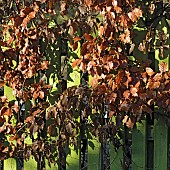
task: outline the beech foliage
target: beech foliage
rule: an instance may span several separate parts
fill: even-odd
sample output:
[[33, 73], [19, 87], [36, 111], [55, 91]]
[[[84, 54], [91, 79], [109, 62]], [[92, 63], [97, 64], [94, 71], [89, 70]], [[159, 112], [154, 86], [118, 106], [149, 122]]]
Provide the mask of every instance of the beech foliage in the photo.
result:
[[[10, 100], [5, 96], [0, 96], [0, 139], [0, 160], [10, 157], [16, 157], [24, 144], [25, 159], [28, 160], [32, 154], [37, 161], [39, 158], [39, 152], [43, 153], [48, 160], [49, 164], [57, 162], [58, 154], [57, 148], [62, 142], [62, 146], [67, 146], [71, 144], [78, 148], [78, 140], [81, 124], [79, 120], [81, 116], [88, 119], [86, 122], [88, 137], [99, 137], [99, 141], [102, 142], [104, 133], [106, 136], [105, 140], [113, 142], [116, 147], [119, 147], [124, 123], [129, 128], [131, 128], [148, 114], [152, 117], [154, 103], [155, 108], [154, 112], [166, 114], [170, 112], [170, 74], [167, 63], [163, 62], [159, 65], [157, 70], [152, 67], [153, 62], [148, 56], [157, 50], [159, 53], [159, 59], [166, 59], [169, 48], [169, 4], [156, 1], [124, 0], [64, 0], [60, 1], [54, 0], [18, 0], [14, 1], [0, 1], [1, 6], [0, 11], [0, 69], [1, 87], [6, 86], [10, 87], [15, 98], [14, 100]], [[87, 73], [91, 79], [89, 85], [71, 86], [61, 93], [61, 70], [58, 70], [60, 57], [59, 43], [62, 37], [66, 38], [69, 48], [67, 60], [71, 57], [77, 57], [71, 63], [73, 68], [77, 68], [83, 73]], [[25, 109], [22, 121], [19, 115], [22, 109], [21, 103], [25, 104]], [[54, 87], [49, 81], [51, 74], [54, 79], [57, 91]], [[133, 50], [138, 50], [138, 56], [133, 56]], [[160, 24], [160, 20], [165, 25], [166, 31]], [[107, 115], [107, 125], [103, 122]], [[32, 140], [31, 144], [25, 139]], [[80, 50], [80, 55], [77, 54], [77, 50]], [[138, 36], [140, 41], [135, 41]], [[142, 40], [139, 36], [143, 36]]]

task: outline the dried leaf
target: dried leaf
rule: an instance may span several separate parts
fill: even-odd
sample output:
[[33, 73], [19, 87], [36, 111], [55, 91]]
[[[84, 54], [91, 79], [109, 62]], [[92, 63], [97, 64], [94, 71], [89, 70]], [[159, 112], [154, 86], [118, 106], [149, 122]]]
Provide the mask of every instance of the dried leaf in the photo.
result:
[[74, 67], [79, 66], [82, 61], [82, 59], [78, 59], [74, 60], [74, 62], [72, 64], [73, 69]]
[[16, 134], [15, 136], [10, 136], [9, 140], [12, 141], [16, 139], [17, 138]]
[[9, 147], [7, 146], [8, 147], [4, 147], [6, 148], [1, 151], [4, 153], [8, 153], [9, 151]]
[[21, 146], [23, 144], [20, 137], [19, 139], [18, 137], [17, 141], [17, 145], [18, 144]]
[[140, 43], [138, 47], [138, 50], [144, 53], [145, 55], [146, 53], [146, 43], [144, 42], [142, 43]]
[[138, 89], [136, 87], [132, 87], [131, 89], [130, 87], [130, 94], [131, 92], [132, 96], [137, 97], [138, 95], [137, 91], [138, 93]]
[[123, 96], [126, 100], [127, 99], [130, 97], [130, 92], [131, 91], [128, 90], [124, 91]]
[[29, 122], [30, 123], [34, 123], [34, 116], [30, 116], [26, 118], [25, 123]]
[[52, 136], [56, 136], [57, 135], [56, 126], [54, 125], [50, 125], [49, 127], [48, 125], [48, 130], [47, 130], [49, 135]]
[[45, 95], [43, 91], [39, 91], [39, 96], [42, 100], [43, 99]]
[[49, 65], [48, 61], [43, 61], [41, 64], [41, 69], [43, 70], [47, 70], [49, 66]]
[[154, 104], [154, 99], [150, 99], [150, 100], [146, 103], [150, 106]]
[[41, 112], [41, 109], [38, 109], [32, 113], [33, 115], [34, 116], [35, 116]]
[[66, 129], [69, 134], [72, 134], [72, 124], [70, 122], [66, 125]]
[[151, 78], [152, 74], [153, 76], [155, 72], [150, 68], [148, 66], [146, 69], [146, 72]]
[[10, 117], [12, 114], [11, 108], [9, 108], [3, 107], [1, 110], [1, 115], [6, 115]]
[[126, 115], [125, 114], [123, 121], [122, 119], [123, 124], [124, 122], [128, 128], [133, 128], [134, 124], [134, 123], [130, 117]]
[[152, 109], [147, 106], [148, 105], [143, 105], [142, 108], [143, 112], [145, 112], [151, 114], [152, 113]]
[[131, 54], [133, 52], [135, 45], [136, 44], [132, 43], [130, 49], [129, 50], [129, 54]]
[[90, 35], [86, 33], [83, 35], [86, 41], [92, 41], [93, 40], [93, 36]]
[[34, 10], [32, 13], [31, 11], [28, 15], [29, 18], [31, 19], [35, 18], [36, 14], [36, 12]]
[[151, 3], [153, 4], [150, 4], [149, 9], [150, 14], [153, 14], [155, 9], [155, 4]]
[[0, 80], [0, 88], [4, 86], [5, 85], [5, 81], [1, 79]]
[[115, 113], [115, 111], [110, 111], [109, 113], [109, 117], [112, 118], [112, 117]]
[[33, 94], [34, 99], [37, 99], [39, 96], [39, 92], [35, 91]]
[[159, 65], [159, 71], [162, 73], [166, 72], [168, 68], [168, 66], [166, 62], [161, 62]]
[[98, 78], [93, 78], [91, 82], [90, 83], [90, 84], [94, 90], [98, 85]]

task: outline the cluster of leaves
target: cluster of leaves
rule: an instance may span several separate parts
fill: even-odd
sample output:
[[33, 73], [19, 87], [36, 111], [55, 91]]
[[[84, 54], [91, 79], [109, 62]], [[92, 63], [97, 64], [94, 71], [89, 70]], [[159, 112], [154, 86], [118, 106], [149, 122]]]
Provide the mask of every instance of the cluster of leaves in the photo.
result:
[[[1, 128], [2, 136], [1, 149], [5, 154], [1, 154], [1, 159], [10, 156], [17, 156], [24, 147], [25, 149], [25, 158], [28, 159], [32, 154], [38, 162], [40, 152], [47, 153], [47, 157], [50, 156], [51, 144], [47, 142], [46, 146], [44, 142], [45, 136], [42, 132], [44, 131], [46, 119], [45, 121], [46, 110], [49, 104], [46, 100], [51, 87], [45, 83], [45, 70], [47, 70], [49, 66], [49, 62], [44, 54], [44, 50], [42, 46], [43, 42], [47, 45], [48, 39], [51, 33], [48, 27], [50, 22], [49, 17], [47, 12], [49, 7], [49, 4], [43, 8], [45, 1], [43, 2], [36, 1], [23, 3], [25, 1], [18, 1], [14, 2], [12, 1], [10, 5], [4, 2], [3, 6], [6, 10], [6, 5], [14, 10], [16, 12], [4, 11], [6, 12], [2, 20], [1, 28], [0, 51], [0, 59], [1, 57], [0, 65], [1, 71], [0, 76], [4, 84], [12, 88], [12, 92], [16, 99], [14, 101], [10, 101], [2, 97], [1, 118]], [[23, 146], [24, 141], [27, 139], [32, 140], [32, 146], [26, 144]], [[27, 112], [23, 113], [26, 107]], [[6, 95], [12, 95], [11, 93]]]
[[[70, 1], [64, 0], [60, 2], [55, 0], [37, 0], [23, 1], [17, 0], [16, 2], [10, 1], [10, 5], [5, 1], [3, 5], [5, 11], [4, 16], [0, 15], [2, 22], [0, 29], [1, 38], [0, 41], [0, 77], [6, 85], [12, 88], [16, 101], [9, 101], [3, 96], [1, 101], [0, 129], [2, 137], [0, 148], [2, 153], [0, 159], [10, 156], [17, 156], [22, 147], [24, 147], [24, 155], [27, 160], [32, 154], [38, 162], [41, 153], [48, 159], [49, 163], [55, 162], [58, 155], [57, 150], [58, 146], [65, 146], [69, 144], [77, 145], [78, 138], [81, 126], [81, 118], [86, 125], [88, 137], [92, 135], [98, 136], [100, 141], [110, 139], [116, 145], [121, 135], [121, 128], [124, 123], [130, 128], [146, 114], [152, 115], [153, 110], [149, 107], [154, 104], [169, 113], [170, 109], [170, 101], [169, 96], [170, 90], [170, 71], [167, 71], [166, 64], [160, 65], [160, 72], [156, 73], [150, 68], [151, 60], [144, 60], [140, 58], [131, 59], [127, 56], [138, 46], [138, 49], [144, 53], [150, 52], [154, 48], [158, 48], [153, 45], [155, 33], [152, 28], [155, 20], [151, 16], [155, 14], [153, 7], [153, 2], [148, 3], [143, 1], [144, 5], [140, 8], [137, 4], [141, 1], [129, 0], [124, 1], [118, 0], [107, 0], [103, 2], [96, 0], [74, 0]], [[74, 53], [80, 45], [80, 58], [76, 59], [71, 65], [74, 67], [78, 66], [82, 72], [87, 73], [91, 76], [90, 88], [83, 84], [79, 87], [74, 86], [67, 89], [61, 94], [59, 89], [55, 95], [51, 87], [46, 82], [50, 73], [58, 76], [59, 81], [61, 77], [61, 70], [56, 74], [56, 70], [58, 66], [54, 67], [55, 62], [59, 60], [61, 54], [57, 55], [57, 48], [60, 48], [59, 42], [62, 35], [69, 40], [70, 45], [70, 49]], [[145, 39], [141, 42], [137, 44], [133, 43], [134, 30], [134, 25], [141, 20], [146, 31]], [[158, 33], [159, 40], [157, 44], [162, 57], [164, 48], [168, 48], [167, 41], [164, 31]], [[142, 16], [142, 11], [146, 10], [150, 9], [150, 16]], [[51, 105], [49, 97], [53, 95], [55, 102]], [[24, 116], [22, 114], [23, 102], [26, 108]], [[26, 143], [26, 139], [33, 141], [31, 145]], [[155, 8], [159, 10], [158, 5]], [[151, 18], [148, 22], [147, 18]], [[8, 9], [13, 9], [14, 12]]]

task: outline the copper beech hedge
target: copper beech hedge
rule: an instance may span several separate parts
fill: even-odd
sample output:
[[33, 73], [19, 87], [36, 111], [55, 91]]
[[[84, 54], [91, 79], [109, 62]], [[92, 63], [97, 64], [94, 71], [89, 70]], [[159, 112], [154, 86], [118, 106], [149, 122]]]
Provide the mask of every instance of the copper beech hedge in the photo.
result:
[[[1, 88], [6, 85], [10, 87], [15, 98], [10, 102], [6, 96], [0, 96], [1, 105], [0, 124], [0, 159], [17, 156], [22, 148], [24, 148], [25, 159], [28, 160], [32, 154], [37, 161], [39, 158], [39, 151], [48, 159], [49, 164], [56, 162], [58, 155], [57, 148], [59, 144], [63, 146], [70, 144], [77, 146], [80, 129], [81, 124], [79, 120], [80, 115], [87, 118], [86, 124], [89, 135], [99, 137], [100, 142], [102, 139], [102, 135], [107, 133], [107, 140], [112, 141], [116, 146], [116, 141], [121, 140], [121, 135], [123, 128], [123, 124], [131, 128], [148, 114], [152, 117], [154, 103], [157, 112], [164, 110], [160, 113], [168, 113], [170, 110], [170, 72], [166, 63], [162, 63], [159, 67], [159, 71], [155, 72], [154, 68], [150, 67], [152, 60], [140, 57], [132, 59], [128, 56], [133, 53], [134, 48], [138, 48], [141, 53], [148, 54], [157, 48], [154, 43], [155, 36], [159, 37], [158, 44], [160, 57], [164, 57], [163, 51], [168, 49], [168, 42], [167, 33], [162, 30], [156, 31], [155, 29], [158, 23], [156, 16], [163, 17], [168, 20], [163, 12], [167, 13], [168, 6], [163, 6], [161, 11], [159, 7], [161, 2], [132, 0], [108, 0], [104, 1], [94, 0], [65, 0], [61, 1], [53, 0], [32, 0], [26, 1], [19, 0], [15, 1], [1, 1], [0, 18], [1, 16], [0, 35], [0, 76], [1, 80], [0, 84]], [[60, 41], [60, 37], [66, 37], [69, 45], [69, 54], [75, 54], [76, 50], [80, 48], [80, 56], [72, 62], [72, 68], [76, 67], [83, 73], [87, 73], [91, 78], [90, 84], [70, 87], [63, 92], [59, 88], [61, 78], [60, 71], [56, 74], [55, 66], [54, 58], [59, 59], [60, 55], [55, 56], [51, 47], [58, 45]], [[145, 30], [145, 35], [143, 41], [136, 44], [133, 40], [135, 36], [134, 28], [140, 27], [140, 22]], [[47, 74], [54, 74], [58, 76], [56, 79], [58, 90], [53, 92], [53, 87], [49, 83]], [[103, 116], [107, 114], [107, 124], [103, 125]], [[26, 139], [32, 140], [32, 144], [26, 142]], [[85, 98], [87, 104], [83, 105], [82, 102]], [[50, 96], [55, 102], [51, 103]], [[26, 110], [22, 108], [25, 106]]]

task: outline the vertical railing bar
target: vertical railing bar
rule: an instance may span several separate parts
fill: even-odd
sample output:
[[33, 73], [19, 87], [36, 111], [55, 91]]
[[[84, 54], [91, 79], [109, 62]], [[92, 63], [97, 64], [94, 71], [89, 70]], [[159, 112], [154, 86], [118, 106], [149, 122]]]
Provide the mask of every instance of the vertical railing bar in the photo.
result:
[[[0, 170], [4, 170], [4, 160], [0, 160]], [[4, 96], [4, 87], [0, 87], [0, 96]], [[0, 81], [2, 81], [1, 79]]]
[[[16, 97], [16, 98], [18, 102], [19, 108], [17, 120], [17, 124], [20, 123], [21, 123], [22, 127], [24, 125], [25, 115], [25, 104], [23, 99], [22, 98], [18, 98], [17, 94]], [[24, 140], [23, 140], [21, 145], [20, 147], [17, 143], [17, 147], [20, 149], [18, 153], [18, 157], [16, 159], [16, 169], [19, 170], [23, 170], [24, 168]], [[23, 92], [25, 83], [25, 79], [24, 78], [23, 83], [21, 89], [22, 94]], [[18, 61], [19, 63], [21, 59], [19, 55], [18, 56]], [[26, 128], [22, 128], [23, 133], [24, 133], [24, 129]]]
[[126, 167], [125, 169], [131, 170], [132, 164], [132, 137], [130, 133], [130, 129], [128, 128], [126, 127], [128, 126], [124, 126], [124, 149], [123, 147], [124, 153], [123, 152], [124, 158], [124, 162], [123, 160], [124, 164], [124, 167]]
[[[80, 132], [80, 169], [83, 170], [87, 170], [88, 168], [88, 140], [86, 134], [87, 136], [87, 128], [86, 124], [87, 122], [87, 118], [83, 116], [83, 114], [82, 113], [84, 109], [88, 103], [86, 96], [84, 96], [84, 100], [82, 101], [82, 105], [80, 113], [80, 125], [81, 123]], [[86, 72], [84, 73], [82, 73], [81, 84], [83, 87], [87, 86], [88, 78], [88, 73]]]
[[[168, 150], [168, 153], [167, 151], [168, 155], [167, 158], [168, 158], [167, 162], [168, 166], [167, 164], [168, 170], [170, 169], [170, 127], [168, 127], [168, 144], [167, 142], [168, 148], [167, 146]], [[170, 55], [169, 53], [168, 64], [168, 70], [170, 70]], [[169, 30], [170, 32], [170, 27]], [[170, 35], [169, 34], [169, 36], [170, 36]]]
[[[68, 41], [67, 43], [68, 39], [63, 35], [62, 34], [61, 40], [61, 44], [60, 48], [61, 52], [61, 79], [62, 83], [61, 87], [62, 92], [67, 89], [67, 65], [68, 49]], [[59, 148], [59, 170], [66, 170], [66, 154], [65, 147], [60, 144], [58, 150]]]
[[[123, 144], [124, 142], [123, 147], [123, 165], [124, 169], [126, 169], [131, 170], [132, 166], [132, 135], [130, 134], [130, 130], [125, 124], [124, 126], [124, 135]], [[130, 59], [133, 55], [133, 51], [130, 51], [131, 46], [132, 45], [128, 44], [126, 46], [126, 51], [128, 58], [129, 56], [129, 61]], [[130, 113], [129, 114], [130, 116]]]
[[[39, 152], [41, 151], [37, 151], [40, 153], [38, 153], [39, 155], [39, 161], [37, 163], [37, 170], [45, 170], [46, 166], [45, 165], [45, 152], [43, 151]], [[46, 116], [44, 112], [43, 117], [44, 125], [43, 129], [41, 129], [38, 133], [38, 141], [41, 141], [42, 139], [45, 141], [43, 141], [45, 144], [46, 136]], [[39, 71], [39, 81], [44, 81], [45, 83], [46, 79], [46, 72], [42, 71]]]
[[[146, 160], [147, 158], [146, 163], [147, 169], [153, 169], [154, 161], [154, 141], [153, 134], [154, 118], [154, 113], [151, 114], [153, 115], [147, 114], [146, 119], [146, 127], [147, 143], [147, 147], [146, 145], [147, 150], [146, 151], [147, 155]], [[148, 51], [148, 58], [153, 61], [152, 62], [150, 67], [155, 71], [155, 52], [150, 51], [149, 53]], [[151, 108], [154, 112], [154, 104], [153, 106], [152, 104]]]
[[[101, 145], [101, 169], [104, 170], [110, 170], [110, 145], [108, 141], [107, 140], [107, 133], [105, 134], [104, 132]], [[103, 122], [103, 126], [106, 126], [106, 131], [108, 130], [107, 127], [109, 116], [109, 106], [105, 103], [103, 103], [103, 110], [104, 114], [102, 116]]]
[[[43, 118], [44, 124], [43, 129], [40, 129], [38, 132], [38, 141], [44, 140], [43, 141], [43, 143], [45, 143], [47, 135], [46, 117], [46, 114], [44, 110], [43, 114]], [[40, 147], [38, 151], [39, 157], [39, 161], [37, 163], [37, 170], [44, 170], [46, 169], [45, 156], [45, 151], [40, 151]], [[45, 84], [47, 80], [47, 72], [43, 70], [39, 70], [38, 75], [38, 80], [34, 80], [36, 81], [43, 82]], [[39, 40], [40, 46], [42, 42], [42, 39]], [[46, 102], [47, 96], [46, 97], [45, 95], [43, 100], [45, 100]], [[32, 136], [32, 142], [34, 142], [34, 136]], [[47, 56], [44, 56], [44, 58], [45, 60]], [[41, 99], [39, 99], [40, 101], [38, 102], [42, 102]]]
[[0, 160], [0, 170], [3, 170], [4, 168], [4, 161], [2, 160]]
[[168, 150], [167, 155], [168, 153], [167, 158], [168, 158], [167, 162], [168, 166], [167, 164], [168, 170], [170, 169], [170, 127], [168, 127], [168, 144], [167, 142], [168, 146], [168, 148], [167, 146]]
[[[16, 162], [17, 170], [23, 170], [24, 168], [24, 141], [22, 141], [22, 146], [19, 148], [21, 149], [18, 154], [19, 154], [19, 156], [16, 160]], [[25, 104], [23, 100], [21, 99], [18, 100], [19, 106], [18, 121], [18, 122], [22, 122], [20, 123], [24, 124], [25, 110]]]

